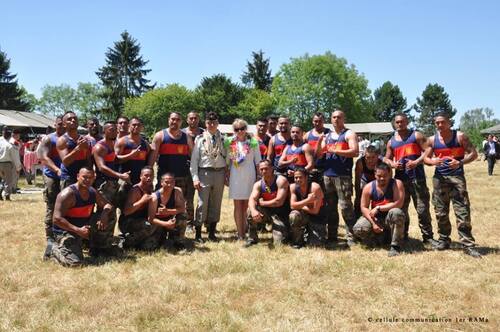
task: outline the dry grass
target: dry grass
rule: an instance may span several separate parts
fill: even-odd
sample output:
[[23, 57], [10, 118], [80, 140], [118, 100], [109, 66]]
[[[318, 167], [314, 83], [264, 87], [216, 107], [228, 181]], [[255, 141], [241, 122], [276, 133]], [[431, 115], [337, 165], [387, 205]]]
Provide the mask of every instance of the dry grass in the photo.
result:
[[[0, 304], [0, 330], [74, 331], [117, 330], [280, 330], [295, 331], [344, 330], [406, 330], [491, 331], [498, 330], [500, 306], [498, 238], [499, 218], [500, 176], [486, 177], [486, 164], [477, 162], [467, 167], [469, 190], [472, 203], [473, 231], [479, 246], [493, 249], [480, 261], [466, 256], [459, 250], [440, 252], [415, 251], [389, 260], [384, 249], [371, 250], [361, 247], [349, 251], [314, 249], [293, 250], [287, 247], [270, 250], [265, 241], [250, 249], [242, 249], [240, 243], [229, 241], [207, 244], [191, 252], [177, 255], [163, 251], [150, 254], [132, 252], [130, 258], [122, 261], [110, 261], [77, 269], [70, 269], [40, 260], [44, 248], [43, 223], [44, 206], [40, 195], [17, 195], [12, 203], [0, 202]], [[452, 323], [373, 323], [369, 318], [451, 318]], [[230, 237], [235, 228], [230, 201], [225, 197], [222, 226], [223, 236]], [[455, 318], [487, 317], [488, 323], [469, 322], [457, 323]], [[414, 217], [410, 236], [421, 239]], [[456, 239], [456, 228], [454, 224], [452, 239]]]

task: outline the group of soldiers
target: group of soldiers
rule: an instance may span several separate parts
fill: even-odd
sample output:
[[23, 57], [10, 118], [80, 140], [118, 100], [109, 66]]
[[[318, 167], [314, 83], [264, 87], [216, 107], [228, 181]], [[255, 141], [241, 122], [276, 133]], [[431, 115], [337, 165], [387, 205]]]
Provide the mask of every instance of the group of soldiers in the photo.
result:
[[[388, 143], [385, 156], [381, 156], [376, 148], [368, 146], [364, 155], [354, 162], [359, 153], [357, 134], [345, 127], [345, 115], [340, 109], [331, 114], [332, 131], [324, 126], [325, 116], [319, 112], [313, 116], [313, 129], [305, 133], [300, 126], [291, 125], [286, 116], [264, 118], [257, 122], [255, 137], [258, 141], [262, 160], [256, 165], [258, 173], [248, 204], [248, 236], [245, 246], [258, 243], [258, 234], [266, 223], [271, 224], [274, 243], [288, 243], [297, 248], [307, 245], [316, 246], [338, 242], [339, 209], [345, 223], [346, 240], [349, 247], [360, 241], [390, 243], [389, 256], [399, 255], [408, 237], [409, 220], [408, 209], [411, 199], [415, 205], [424, 246], [443, 251], [450, 247], [451, 224], [449, 218], [450, 200], [455, 211], [460, 242], [466, 254], [480, 258], [471, 231], [470, 208], [463, 165], [477, 159], [477, 152], [465, 134], [452, 128], [447, 114], [438, 114], [434, 120], [437, 131], [434, 136], [427, 138], [419, 131], [408, 129], [408, 118], [403, 113], [394, 118], [395, 133]], [[83, 247], [88, 247], [90, 255], [117, 255], [125, 247], [152, 250], [168, 244], [178, 249], [184, 248], [186, 226], [193, 226], [196, 242], [202, 243], [201, 226], [205, 223], [209, 240], [216, 241], [216, 226], [219, 221], [227, 164], [222, 135], [218, 129], [218, 115], [212, 112], [206, 115], [205, 130], [199, 127], [199, 115], [192, 111], [187, 118], [188, 128], [181, 129], [183, 118], [178, 112], [170, 113], [168, 127], [156, 133], [150, 144], [141, 134], [143, 127], [141, 119], [121, 117], [104, 123], [102, 138], [97, 120], [88, 120], [89, 135], [78, 135], [78, 117], [70, 111], [56, 119], [56, 131], [42, 139], [38, 153], [44, 165], [47, 246], [44, 258], [54, 258], [63, 265], [75, 266], [83, 263]], [[430, 196], [425, 177], [424, 164], [435, 167], [432, 196], [438, 227], [439, 239], [434, 241], [430, 211]], [[198, 205], [194, 214], [193, 198], [198, 190]], [[157, 165], [156, 192], [153, 187], [155, 163]], [[115, 238], [114, 231], [117, 220], [121, 235]], [[354, 166], [354, 186], [351, 178]]]

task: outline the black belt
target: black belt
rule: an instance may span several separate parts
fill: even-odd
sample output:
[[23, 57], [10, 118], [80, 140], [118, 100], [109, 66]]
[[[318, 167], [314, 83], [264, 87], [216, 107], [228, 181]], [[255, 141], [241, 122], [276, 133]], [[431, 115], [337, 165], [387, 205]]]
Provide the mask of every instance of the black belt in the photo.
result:
[[201, 170], [216, 171], [220, 171], [225, 169], [225, 167], [220, 168], [206, 167], [204, 168], [200, 168]]

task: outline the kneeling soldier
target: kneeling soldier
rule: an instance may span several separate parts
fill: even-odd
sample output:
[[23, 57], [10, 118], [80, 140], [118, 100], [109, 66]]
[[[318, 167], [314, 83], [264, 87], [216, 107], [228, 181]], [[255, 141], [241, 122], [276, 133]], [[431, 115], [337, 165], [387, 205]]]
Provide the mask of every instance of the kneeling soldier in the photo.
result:
[[325, 242], [326, 232], [326, 214], [323, 191], [318, 183], [309, 181], [307, 171], [302, 168], [297, 168], [294, 172], [294, 183], [290, 185], [290, 194], [291, 192], [290, 206], [292, 210], [289, 215], [292, 237], [292, 244], [294, 248], [300, 248], [304, 243], [304, 234], [307, 226], [308, 234], [308, 244], [313, 245], [321, 245]]
[[177, 249], [184, 249], [185, 247], [181, 240], [183, 240], [187, 223], [186, 204], [182, 191], [179, 187], [175, 187], [175, 176], [171, 173], [166, 173], [161, 176], [160, 189], [153, 193], [152, 198], [149, 204], [148, 221], [152, 224], [163, 228], [163, 234], [168, 234], [169, 240], [173, 240], [174, 247]]
[[[113, 208], [111, 204], [98, 192], [92, 186], [96, 176], [92, 168], [84, 167], [79, 170], [77, 177], [77, 183], [71, 185], [63, 190], [57, 197], [55, 204], [53, 219], [53, 232], [55, 239], [55, 243], [52, 249], [51, 256], [62, 265], [71, 267], [81, 265], [83, 261], [82, 243], [84, 239], [89, 240], [90, 250], [94, 245], [93, 240], [94, 234], [99, 231], [105, 230], [107, 226], [109, 215]], [[94, 214], [94, 208], [96, 204], [102, 211], [101, 215]]]
[[375, 180], [366, 185], [363, 189], [361, 197], [361, 207], [362, 217], [360, 217], [353, 228], [355, 237], [365, 240], [374, 235], [381, 234], [386, 230], [390, 230], [391, 242], [391, 247], [389, 252], [389, 256], [395, 256], [400, 254], [401, 245], [403, 241], [404, 233], [405, 215], [402, 208], [404, 201], [404, 188], [403, 183], [399, 180], [392, 178], [390, 166], [384, 163], [382, 163], [376, 166], [375, 176]]
[[249, 204], [247, 220], [249, 227], [249, 237], [245, 246], [250, 246], [258, 242], [258, 225], [264, 223], [272, 223], [273, 244], [280, 244], [286, 239], [288, 232], [288, 218], [289, 208], [286, 201], [289, 187], [287, 179], [283, 176], [274, 174], [271, 160], [265, 159], [259, 163], [259, 171], [262, 178], [254, 184], [252, 192], [249, 200]]

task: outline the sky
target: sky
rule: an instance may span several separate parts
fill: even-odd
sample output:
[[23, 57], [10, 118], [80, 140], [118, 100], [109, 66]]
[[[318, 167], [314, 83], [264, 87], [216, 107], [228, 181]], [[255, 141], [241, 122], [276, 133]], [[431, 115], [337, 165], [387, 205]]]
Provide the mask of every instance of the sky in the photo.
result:
[[105, 53], [126, 29], [141, 45], [141, 52], [152, 72], [146, 77], [159, 84], [179, 83], [191, 88], [196, 87], [203, 77], [224, 73], [238, 83], [252, 52], [262, 49], [269, 58], [273, 74], [279, 71], [280, 65], [305, 54], [323, 54], [327, 51], [344, 58], [366, 77], [372, 92], [388, 80], [400, 87], [410, 106], [429, 83], [438, 83], [444, 87], [459, 115], [468, 110], [480, 107], [490, 107], [500, 119], [500, 1], [423, 0], [415, 1], [394, 0], [362, 1], [271, 1], [238, 1], [232, 0], [190, 1], [130, 1], [126, 0], [46, 1], [13, 1], [1, 0], [2, 11], [0, 29], [0, 48], [11, 60], [11, 72], [18, 74], [18, 82], [30, 92], [40, 97], [42, 86], [66, 84], [76, 87], [77, 82], [98, 82], [95, 71], [105, 64]]

